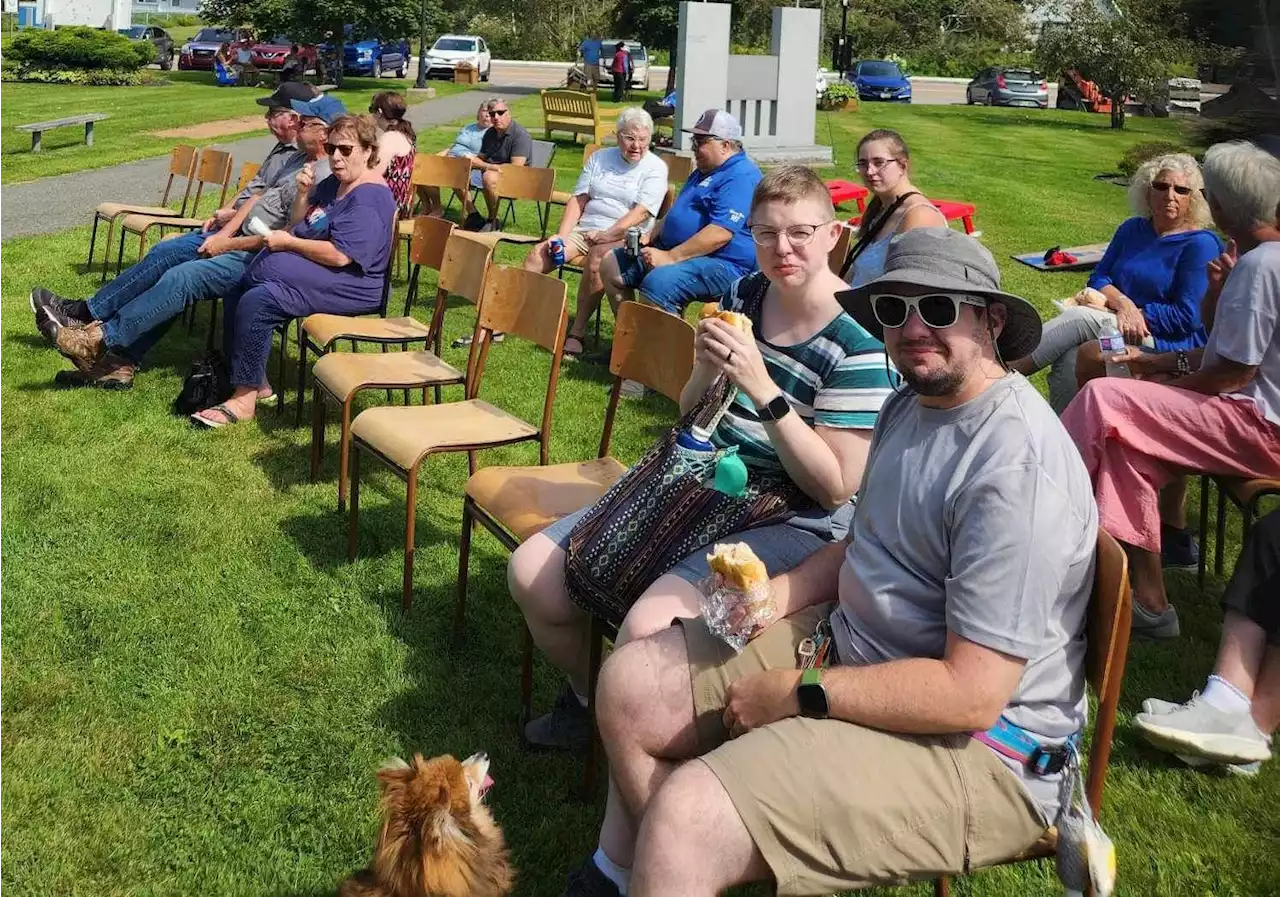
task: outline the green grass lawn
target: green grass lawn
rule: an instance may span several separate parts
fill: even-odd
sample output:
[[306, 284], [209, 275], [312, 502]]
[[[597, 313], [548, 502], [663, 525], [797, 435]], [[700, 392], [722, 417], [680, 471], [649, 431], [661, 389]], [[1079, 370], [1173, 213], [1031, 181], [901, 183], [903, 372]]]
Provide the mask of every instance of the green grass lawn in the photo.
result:
[[[0, 144], [0, 182], [11, 183], [112, 165], [165, 154], [179, 142], [200, 145], [237, 140], [267, 131], [237, 133], [224, 138], [172, 139], [153, 136], [151, 132], [201, 123], [250, 116], [263, 110], [252, 100], [269, 92], [266, 88], [219, 88], [214, 82], [212, 72], [169, 72], [168, 84], [134, 87], [87, 87], [6, 82], [0, 88], [5, 124]], [[13, 129], [20, 124], [91, 112], [104, 112], [112, 117], [95, 125], [95, 146], [84, 146], [82, 127], [60, 128], [45, 134], [41, 153], [30, 152], [30, 135]], [[412, 82], [393, 78], [374, 79], [347, 77], [343, 90], [334, 93], [350, 108], [364, 112], [372, 95], [382, 89], [407, 89]], [[435, 81], [438, 96], [467, 89], [467, 86]], [[410, 103], [419, 102], [421, 94], [407, 94]]]
[[[335, 512], [334, 424], [321, 481], [307, 483], [307, 434], [268, 412], [256, 422], [213, 433], [195, 431], [167, 411], [189, 362], [203, 347], [204, 314], [193, 335], [176, 325], [131, 393], [59, 392], [50, 383], [66, 362], [43, 344], [32, 326], [26, 295], [37, 282], [71, 296], [88, 295], [95, 281], [78, 273], [88, 233], [82, 230], [3, 243], [0, 398], [8, 407], [0, 455], [10, 475], [10, 502], [2, 507], [6, 620], [3, 633], [3, 882], [17, 895], [322, 895], [368, 858], [376, 825], [374, 769], [389, 754], [490, 751], [497, 784], [489, 799], [513, 849], [521, 894], [558, 894], [567, 870], [593, 849], [600, 808], [569, 797], [581, 768], [574, 758], [522, 753], [516, 735], [521, 626], [504, 584], [505, 551], [480, 531], [473, 543], [467, 642], [461, 651], [449, 648], [464, 460], [444, 457], [425, 464], [419, 493], [415, 609], [399, 612], [404, 488], [376, 465], [365, 465], [359, 561], [345, 562], [345, 519]], [[1203, 682], [1217, 647], [1219, 580], [1201, 595], [1191, 575], [1171, 574], [1171, 595], [1183, 616], [1184, 636], [1177, 643], [1132, 646], [1102, 819], [1118, 847], [1121, 895], [1274, 895], [1280, 876], [1280, 776], [1274, 763], [1252, 782], [1196, 773], [1145, 747], [1127, 724], [1145, 696], [1183, 699]], [[829, 117], [841, 175], [851, 175], [855, 137], [872, 127], [898, 127], [912, 146], [917, 183], [931, 195], [975, 201], [984, 241], [1000, 259], [1006, 285], [1050, 312], [1049, 300], [1078, 290], [1084, 275], [1036, 273], [1007, 260], [1011, 252], [1105, 239], [1126, 214], [1124, 190], [1091, 180], [1133, 142], [1173, 133], [1169, 123], [1133, 120], [1131, 131], [1111, 133], [1102, 118], [1056, 112], [877, 106]], [[601, 367], [566, 365], [556, 406], [551, 458], [561, 462], [595, 455], [608, 384]], [[547, 355], [510, 339], [493, 351], [481, 395], [536, 421]], [[1061, 894], [1048, 864], [987, 871], [953, 885], [957, 895]], [[613, 451], [633, 461], [672, 418], [673, 406], [653, 397], [623, 405]], [[581, 150], [565, 142], [555, 157], [561, 187], [572, 183]], [[535, 463], [537, 450], [527, 446], [486, 454], [481, 463]], [[471, 328], [471, 308], [458, 304], [447, 315], [445, 342]], [[549, 705], [560, 680], [539, 663], [536, 699]], [[536, 97], [513, 104], [519, 120], [536, 125]], [[446, 145], [453, 128], [423, 134], [423, 149]], [[518, 262], [520, 250], [503, 249], [502, 261]], [[930, 892], [924, 884], [883, 894]]]

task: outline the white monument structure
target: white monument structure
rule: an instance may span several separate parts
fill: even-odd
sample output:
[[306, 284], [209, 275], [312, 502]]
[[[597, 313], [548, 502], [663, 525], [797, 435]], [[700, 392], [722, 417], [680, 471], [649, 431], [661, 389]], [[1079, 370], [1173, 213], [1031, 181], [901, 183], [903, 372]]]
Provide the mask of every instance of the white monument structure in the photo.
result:
[[707, 108], [725, 109], [736, 117], [744, 130], [744, 147], [758, 163], [831, 163], [831, 148], [815, 144], [816, 105], [814, 87], [819, 58], [820, 10], [790, 7], [773, 8], [770, 55], [730, 55], [730, 3], [682, 2], [679, 11], [676, 129], [675, 142], [678, 150], [691, 149], [690, 136], [679, 131], [692, 126]]

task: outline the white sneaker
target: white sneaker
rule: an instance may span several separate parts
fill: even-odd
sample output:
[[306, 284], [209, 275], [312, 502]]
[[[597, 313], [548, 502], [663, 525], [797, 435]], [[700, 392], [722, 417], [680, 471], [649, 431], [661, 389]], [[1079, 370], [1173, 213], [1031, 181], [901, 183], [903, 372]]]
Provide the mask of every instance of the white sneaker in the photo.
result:
[[621, 387], [620, 396], [627, 398], [642, 398], [647, 394], [648, 390], [646, 386], [638, 381], [630, 380], [624, 380]]
[[[1155, 746], [1180, 756], [1189, 755], [1217, 763], [1244, 764], [1271, 759], [1271, 740], [1259, 730], [1248, 713], [1225, 713], [1212, 706], [1197, 692], [1187, 703], [1165, 712], [1145, 712], [1135, 715], [1134, 726]], [[1165, 702], [1152, 708], [1160, 708]]]

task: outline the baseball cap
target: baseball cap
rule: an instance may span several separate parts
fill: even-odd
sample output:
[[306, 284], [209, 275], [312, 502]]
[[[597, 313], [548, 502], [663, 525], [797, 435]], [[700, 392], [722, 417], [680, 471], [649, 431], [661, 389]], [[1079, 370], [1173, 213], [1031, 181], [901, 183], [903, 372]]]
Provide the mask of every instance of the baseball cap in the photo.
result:
[[743, 133], [740, 125], [734, 116], [724, 110], [708, 109], [701, 116], [691, 129], [683, 129], [684, 132], [702, 136], [710, 136], [723, 140], [741, 141]]
[[280, 84], [276, 90], [270, 95], [256, 99], [257, 104], [272, 108], [292, 108], [291, 103], [296, 100], [305, 101], [314, 99], [320, 95], [315, 86], [305, 82], [287, 81]]
[[302, 116], [322, 119], [328, 125], [347, 112], [345, 105], [341, 100], [328, 96], [321, 96], [309, 101], [293, 100], [290, 107]]

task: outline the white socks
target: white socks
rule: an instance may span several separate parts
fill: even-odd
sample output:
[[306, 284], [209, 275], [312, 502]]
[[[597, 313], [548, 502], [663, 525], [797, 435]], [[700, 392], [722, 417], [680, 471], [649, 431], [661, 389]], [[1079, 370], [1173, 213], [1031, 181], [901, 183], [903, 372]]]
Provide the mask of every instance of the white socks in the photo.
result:
[[628, 894], [631, 870], [620, 866], [613, 862], [605, 853], [602, 848], [598, 847], [592, 858], [595, 865], [607, 878], [615, 884], [623, 897]]
[[1251, 700], [1229, 682], [1215, 674], [1211, 674], [1201, 694], [1202, 698], [1211, 706], [1224, 713], [1249, 715], [1251, 709]]

